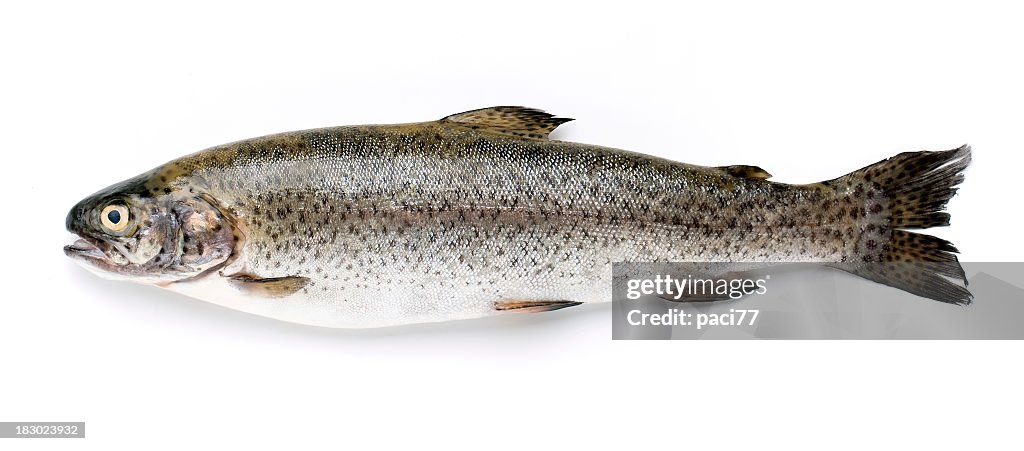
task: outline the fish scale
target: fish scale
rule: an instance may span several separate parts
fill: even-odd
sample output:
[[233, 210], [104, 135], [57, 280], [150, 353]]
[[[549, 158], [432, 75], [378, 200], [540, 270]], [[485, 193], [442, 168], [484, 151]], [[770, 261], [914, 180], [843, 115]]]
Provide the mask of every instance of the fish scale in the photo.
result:
[[[754, 166], [702, 167], [610, 148], [546, 139], [547, 134], [565, 120], [529, 108], [497, 107], [463, 113], [438, 121], [410, 124], [336, 127], [279, 134], [215, 147], [181, 158], [84, 200], [69, 213], [69, 228], [100, 249], [106, 241], [80, 219], [111, 198], [129, 195], [134, 201], [189, 205], [192, 210], [210, 210], [232, 234], [231, 244], [202, 237], [213, 229], [197, 227], [192, 242], [230, 248], [230, 256], [201, 270], [186, 267], [173, 276], [163, 269], [162, 287], [249, 312], [295, 322], [335, 327], [370, 327], [477, 317], [516, 311], [537, 311], [610, 300], [612, 262], [861, 262], [875, 249], [865, 249], [866, 233], [883, 242], [894, 213], [887, 208], [885, 183], [863, 181], [857, 173], [823, 183], [795, 185], [767, 181], [767, 172]], [[932, 183], [954, 184], [949, 175], [926, 165], [914, 176]], [[944, 153], [946, 162], [965, 165], [970, 154], [961, 149]], [[939, 189], [940, 209], [951, 194]], [[860, 171], [884, 169], [885, 161]]]

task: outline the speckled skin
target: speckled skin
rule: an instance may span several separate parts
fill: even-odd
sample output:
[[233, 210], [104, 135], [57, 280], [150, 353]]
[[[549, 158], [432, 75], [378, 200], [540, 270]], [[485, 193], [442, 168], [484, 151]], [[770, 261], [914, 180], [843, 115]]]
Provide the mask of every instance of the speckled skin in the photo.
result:
[[853, 242], [860, 232], [855, 218], [839, 212], [847, 199], [822, 185], [796, 186], [735, 177], [716, 169], [693, 166], [617, 150], [572, 143], [501, 136], [458, 126], [427, 123], [419, 125], [344, 127], [283, 134], [218, 147], [172, 162], [161, 171], [171, 189], [208, 193], [237, 217], [235, 227], [244, 237], [233, 269], [268, 277], [303, 276], [312, 279], [298, 294], [280, 299], [256, 299], [263, 306], [247, 309], [294, 321], [344, 327], [373, 326], [493, 315], [495, 301], [525, 299], [601, 302], [610, 300], [610, 264], [617, 261], [787, 261], [838, 260], [854, 251]]
[[[249, 312], [295, 322], [334, 327], [370, 327], [477, 317], [501, 313], [496, 301], [549, 301], [609, 302], [613, 261], [821, 261], [832, 262], [885, 260], [878, 245], [888, 239], [889, 206], [878, 184], [846, 178], [810, 185], [790, 185], [763, 180], [756, 167], [734, 171], [689, 165], [620, 150], [545, 139], [546, 133], [565, 120], [555, 118], [529, 132], [509, 133], [492, 127], [472, 121], [340, 127], [279, 134], [216, 147], [175, 160], [127, 183], [143, 198], [204, 199], [224, 214], [220, 221], [235, 241], [233, 255], [214, 268], [160, 285], [188, 295]], [[303, 277], [310, 279], [296, 293], [284, 296], [260, 296], [239, 288], [227, 278], [236, 274], [265, 278]], [[201, 252], [203, 243], [185, 242], [184, 253]]]

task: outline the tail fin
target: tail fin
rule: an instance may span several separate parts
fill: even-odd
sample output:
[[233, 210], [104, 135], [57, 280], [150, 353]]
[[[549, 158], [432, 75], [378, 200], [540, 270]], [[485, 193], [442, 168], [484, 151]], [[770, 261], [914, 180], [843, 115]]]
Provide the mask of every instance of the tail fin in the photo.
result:
[[949, 225], [950, 215], [942, 210], [965, 178], [963, 174], [971, 159], [971, 148], [965, 145], [957, 149], [938, 152], [914, 152], [902, 153], [826, 183], [864, 201], [863, 231], [857, 244], [857, 255], [853, 260], [836, 266], [859, 276], [918, 295], [943, 302], [961, 305], [971, 304], [973, 297], [966, 287], [966, 276], [955, 254], [958, 250], [948, 241], [925, 234], [905, 231], [908, 229], [920, 229]]

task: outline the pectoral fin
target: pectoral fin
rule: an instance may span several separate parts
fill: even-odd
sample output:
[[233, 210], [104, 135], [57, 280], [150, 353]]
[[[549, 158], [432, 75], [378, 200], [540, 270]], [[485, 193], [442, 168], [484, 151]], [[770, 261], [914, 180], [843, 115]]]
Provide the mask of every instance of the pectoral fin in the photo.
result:
[[731, 175], [738, 177], [760, 180], [764, 180], [770, 178], [772, 175], [765, 170], [757, 166], [745, 165], [732, 165], [728, 166], [721, 166], [717, 168]]
[[293, 294], [306, 286], [311, 281], [307, 277], [293, 276], [270, 278], [264, 278], [248, 274], [235, 274], [227, 277], [231, 284], [240, 290], [256, 296], [279, 298]]
[[498, 311], [508, 311], [526, 313], [531, 313], [551, 311], [574, 306], [582, 304], [581, 302], [567, 301], [548, 301], [526, 300], [502, 300], [494, 303], [494, 309]]

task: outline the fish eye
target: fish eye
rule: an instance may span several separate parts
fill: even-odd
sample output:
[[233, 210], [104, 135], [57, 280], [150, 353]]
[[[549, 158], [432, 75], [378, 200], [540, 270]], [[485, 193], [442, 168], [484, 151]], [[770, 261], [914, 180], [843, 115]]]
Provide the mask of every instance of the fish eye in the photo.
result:
[[115, 233], [119, 233], [123, 232], [127, 229], [129, 221], [129, 211], [127, 206], [119, 204], [110, 204], [103, 208], [100, 214], [100, 221], [102, 225], [108, 232]]

